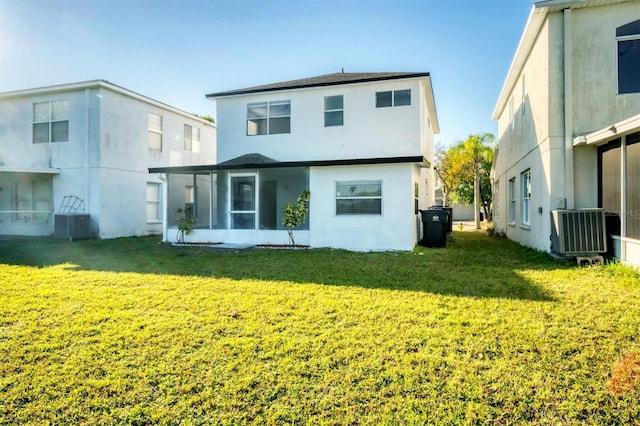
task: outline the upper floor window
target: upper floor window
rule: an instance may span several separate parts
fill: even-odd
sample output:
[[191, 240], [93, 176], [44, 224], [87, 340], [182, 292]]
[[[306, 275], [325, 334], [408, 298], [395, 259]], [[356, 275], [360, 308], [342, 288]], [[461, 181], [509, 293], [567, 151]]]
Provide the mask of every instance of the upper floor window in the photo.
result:
[[152, 113], [148, 113], [148, 124], [149, 148], [155, 150], [162, 151], [162, 142], [163, 120], [162, 116]]
[[336, 126], [342, 126], [344, 123], [344, 110], [343, 95], [337, 95], [333, 96], [328, 96], [324, 97], [324, 123], [325, 127]]
[[618, 94], [633, 93], [640, 93], [640, 20], [637, 20], [616, 29], [618, 68]]
[[247, 136], [257, 135], [276, 134], [290, 133], [291, 108], [291, 104], [288, 99], [283, 101], [279, 101], [252, 103], [247, 104]]
[[196, 152], [199, 152], [200, 142], [200, 128], [195, 128], [189, 125], [185, 124], [184, 127], [184, 150]]
[[354, 214], [363, 215], [382, 215], [382, 181], [346, 181], [346, 182], [336, 182], [336, 215], [350, 215]]
[[69, 140], [69, 111], [68, 100], [56, 100], [34, 103], [33, 106], [33, 143], [65, 142]]
[[411, 92], [410, 88], [405, 90], [386, 91], [380, 92], [376, 92], [376, 108], [386, 107], [399, 106], [411, 105]]

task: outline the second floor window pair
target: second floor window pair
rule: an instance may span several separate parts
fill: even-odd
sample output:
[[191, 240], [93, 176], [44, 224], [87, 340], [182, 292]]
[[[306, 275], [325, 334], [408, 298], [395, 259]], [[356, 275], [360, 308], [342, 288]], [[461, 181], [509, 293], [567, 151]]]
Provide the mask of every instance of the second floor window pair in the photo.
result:
[[247, 106], [247, 135], [258, 135], [277, 134], [290, 133], [291, 109], [291, 104], [289, 100], [281, 101], [250, 103]]
[[[280, 101], [258, 102], [247, 104], [247, 136], [259, 135], [282, 134], [291, 132], [291, 100], [281, 100]], [[340, 95], [324, 96], [324, 127], [344, 126], [344, 96]], [[376, 92], [376, 108], [402, 106], [411, 105], [411, 89], [401, 90]]]

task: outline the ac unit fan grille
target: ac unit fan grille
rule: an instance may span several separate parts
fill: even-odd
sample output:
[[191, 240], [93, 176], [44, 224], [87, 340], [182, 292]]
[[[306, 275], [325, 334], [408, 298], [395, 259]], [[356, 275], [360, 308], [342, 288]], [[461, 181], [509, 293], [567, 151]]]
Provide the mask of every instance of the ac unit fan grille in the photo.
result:
[[554, 242], [554, 251], [564, 254], [571, 255], [603, 253], [607, 251], [606, 231], [605, 226], [604, 210], [600, 209], [585, 209], [583, 210], [559, 210], [553, 212], [554, 226], [552, 238]]

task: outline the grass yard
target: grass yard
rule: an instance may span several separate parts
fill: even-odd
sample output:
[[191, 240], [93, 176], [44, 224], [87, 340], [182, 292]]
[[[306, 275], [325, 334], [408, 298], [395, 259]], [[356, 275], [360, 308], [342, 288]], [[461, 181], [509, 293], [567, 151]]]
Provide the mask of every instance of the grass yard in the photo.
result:
[[541, 254], [506, 241], [475, 233], [456, 233], [446, 249], [418, 249], [409, 253], [354, 253], [337, 250], [264, 250], [225, 251], [202, 248], [177, 248], [159, 244], [157, 237], [75, 242], [46, 239], [0, 240], [0, 424], [440, 424], [523, 423], [546, 424], [640, 424], [640, 273], [617, 265], [582, 267], [554, 263]]

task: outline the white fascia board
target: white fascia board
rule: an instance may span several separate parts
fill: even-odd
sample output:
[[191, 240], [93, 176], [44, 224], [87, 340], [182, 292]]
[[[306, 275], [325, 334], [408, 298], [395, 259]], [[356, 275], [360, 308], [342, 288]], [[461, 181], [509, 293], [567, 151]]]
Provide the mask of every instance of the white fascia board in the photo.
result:
[[588, 134], [578, 136], [574, 138], [573, 143], [574, 146], [599, 144], [612, 139], [612, 138], [636, 131], [640, 131], [640, 114], [639, 114], [616, 123]]
[[88, 81], [65, 84], [43, 87], [0, 93], [0, 100], [40, 95], [44, 95], [75, 91], [89, 89], [107, 89], [133, 99], [147, 103], [171, 112], [191, 119], [197, 121], [206, 126], [212, 127], [216, 127], [215, 123], [212, 123], [195, 115], [168, 105], [104, 80], [92, 80]]
[[424, 90], [426, 99], [426, 103], [428, 112], [431, 119], [431, 126], [433, 134], [439, 134], [439, 124], [433, 90], [432, 81], [430, 76], [423, 78], [425, 79]]
[[492, 116], [492, 120], [497, 120], [506, 106], [511, 93], [520, 75], [533, 46], [533, 45], [546, 18], [546, 9], [538, 10], [536, 3], [532, 8], [523, 33], [520, 40], [502, 88]]

